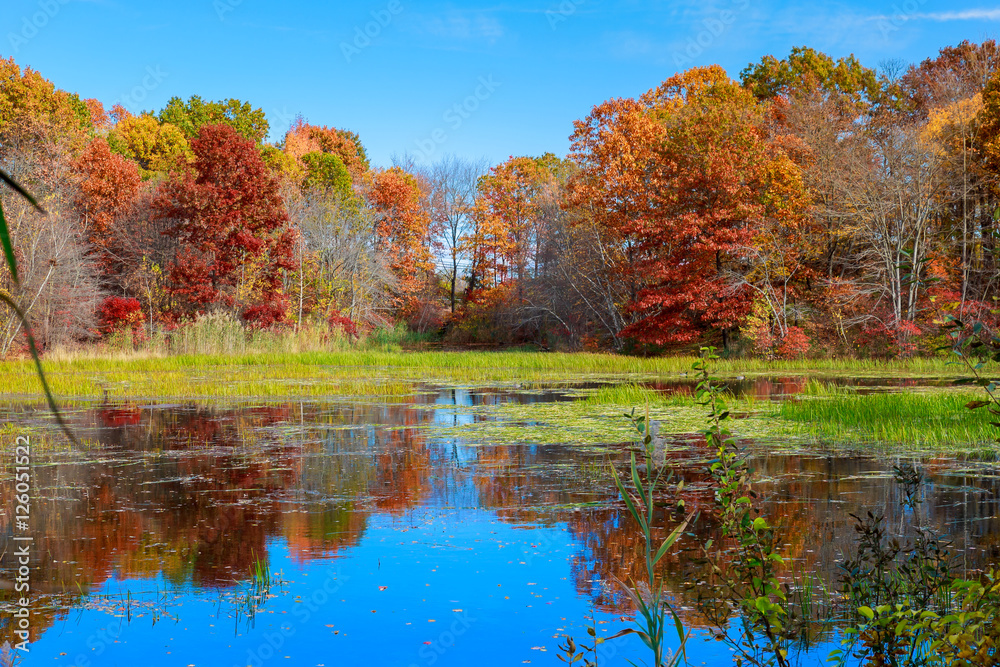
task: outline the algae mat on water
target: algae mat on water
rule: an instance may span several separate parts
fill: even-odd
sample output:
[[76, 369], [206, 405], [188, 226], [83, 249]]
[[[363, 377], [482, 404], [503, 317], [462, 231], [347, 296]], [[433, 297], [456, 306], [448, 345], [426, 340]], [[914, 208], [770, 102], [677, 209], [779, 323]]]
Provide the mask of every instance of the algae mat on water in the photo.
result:
[[[770, 450], [815, 448], [858, 451], [863, 453], [901, 451], [1000, 453], [996, 440], [1000, 431], [990, 423], [994, 419], [986, 410], [972, 411], [964, 406], [977, 395], [973, 389], [936, 388], [910, 392], [860, 394], [841, 389], [777, 402], [731, 397], [727, 401], [735, 418], [728, 425], [738, 439], [755, 443]], [[633, 432], [624, 414], [634, 409], [641, 413], [648, 406], [650, 418], [659, 422], [660, 434], [680, 436], [699, 433], [707, 429], [707, 409], [685, 394], [663, 394], [640, 386], [625, 385], [584, 391], [581, 400], [550, 403], [508, 404], [479, 406], [462, 410], [467, 416], [463, 423], [429, 425], [426, 430], [438, 437], [456, 438], [471, 444], [544, 444], [565, 443], [595, 445], [631, 441]], [[686, 446], [680, 438], [676, 446]]]
[[[436, 423], [422, 427], [432, 437], [460, 439], [464, 444], [566, 444], [599, 446], [633, 440], [635, 430], [623, 415], [638, 406], [622, 404], [615, 405], [607, 404], [597, 405], [581, 400], [555, 403], [510, 404], [465, 408], [460, 411], [472, 416], [472, 421], [453, 425]], [[660, 431], [663, 435], [699, 433], [706, 428], [705, 410], [702, 406], [661, 403], [649, 407], [650, 419], [661, 422]], [[793, 425], [782, 422], [776, 427], [760, 415], [749, 415], [739, 421], [739, 438], [758, 438], [791, 437]], [[644, 411], [646, 407], [640, 406], [637, 411]]]

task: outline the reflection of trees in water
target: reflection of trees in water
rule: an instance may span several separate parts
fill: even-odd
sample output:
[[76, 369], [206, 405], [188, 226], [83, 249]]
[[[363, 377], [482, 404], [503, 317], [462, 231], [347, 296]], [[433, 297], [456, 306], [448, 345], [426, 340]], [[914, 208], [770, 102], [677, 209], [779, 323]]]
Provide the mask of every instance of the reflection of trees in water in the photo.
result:
[[[757, 400], [772, 400], [802, 393], [808, 383], [809, 378], [802, 376], [778, 377], [759, 376], [745, 379], [727, 379], [721, 382], [725, 389], [740, 397], [752, 397]], [[651, 383], [652, 387], [665, 392], [687, 395], [694, 395], [697, 379], [687, 381], [659, 382]]]
[[[48, 554], [32, 566], [32, 589], [47, 593], [89, 591], [100, 587], [110, 576], [146, 578], [161, 574], [170, 581], [208, 587], [228, 586], [247, 575], [254, 559], [266, 556], [266, 539], [279, 535], [287, 537], [293, 557], [303, 560], [334, 553], [359, 541], [371, 509], [394, 511], [417, 504], [427, 488], [429, 452], [422, 438], [414, 438], [411, 431], [384, 430], [380, 425], [417, 423], [423, 413], [406, 404], [344, 406], [334, 409], [298, 405], [218, 411], [195, 406], [153, 410], [128, 405], [108, 406], [78, 414], [75, 427], [82, 436], [98, 443], [91, 451], [61, 458], [56, 465], [36, 466], [31, 523], [36, 535], [35, 552]], [[0, 558], [0, 566], [9, 577], [15, 566], [10, 550]], [[12, 504], [13, 484], [1, 484], [0, 502]], [[10, 515], [0, 516], [0, 531], [13, 535]]]
[[[152, 410], [127, 405], [107, 406], [78, 415], [77, 429], [101, 443], [96, 449], [35, 468], [32, 524], [36, 535], [32, 590], [66, 594], [66, 605], [114, 576], [143, 579], [161, 575], [175, 583], [222, 588], [247, 575], [254, 559], [266, 556], [266, 540], [282, 536], [296, 561], [335, 556], [359, 542], [373, 513], [400, 517], [416, 507], [488, 508], [504, 523], [565, 526], [579, 548], [571, 565], [577, 589], [606, 611], [628, 610], [613, 580], [644, 579], [640, 533], [620, 507], [603, 455], [566, 447], [487, 445], [467, 448], [454, 441], [427, 440], [418, 427], [434, 417], [417, 402], [408, 403], [323, 406], [305, 404], [220, 410], [192, 407]], [[884, 474], [891, 462], [865, 458], [800, 456], [773, 453], [753, 460], [765, 514], [780, 518], [787, 553], [797, 571], [818, 573], [835, 588], [837, 560], [854, 547], [850, 513], [883, 507], [890, 527], [898, 533], [914, 522], [946, 529], [973, 566], [983, 552], [964, 551], [966, 546], [988, 547], [997, 556], [1000, 506], [995, 479], [972, 472], [963, 478], [948, 474], [955, 462], [945, 459], [926, 462], [934, 482], [925, 486], [926, 500], [913, 513], [900, 510], [900, 491]], [[686, 480], [686, 507], [703, 511], [681, 548], [662, 561], [667, 592], [676, 599], [686, 621], [697, 626], [703, 621], [691, 583], [708, 575], [696, 556], [708, 537], [719, 539], [711, 522], [712, 495], [696, 443], [685, 452], [671, 452], [672, 463]], [[15, 563], [10, 548], [0, 559], [8, 588]], [[12, 506], [13, 484], [0, 484], [0, 502]], [[9, 513], [0, 517], [0, 531], [12, 536]], [[510, 400], [494, 392], [473, 402]], [[47, 628], [45, 612], [39, 612], [34, 629]], [[667, 508], [657, 520], [664, 537]], [[625, 462], [624, 452], [613, 456], [620, 465]], [[599, 508], [572, 506], [595, 502]], [[11, 629], [0, 629], [0, 643]]]
[[[932, 481], [924, 487], [925, 499], [914, 511], [903, 508], [903, 492], [891, 478], [891, 461], [859, 457], [831, 457], [773, 454], [753, 458], [759, 504], [765, 516], [776, 520], [785, 539], [784, 554], [791, 564], [784, 574], [789, 582], [805, 573], [817, 575], [831, 593], [837, 590], [840, 572], [837, 563], [855, 550], [855, 529], [850, 513], [862, 513], [870, 509], [884, 514], [891, 533], [912, 539], [915, 526], [931, 527], [955, 541], [952, 550], [961, 564], [973, 569], [996, 557], [1000, 520], [999, 481], [979, 475], [954, 476], [955, 462], [949, 459], [929, 460], [924, 465]], [[580, 593], [590, 593], [600, 609], [613, 612], [628, 611], [627, 602], [613, 581], [645, 578], [640, 532], [627, 512], [608, 509], [571, 515], [568, 528], [584, 547], [574, 563], [574, 576]], [[702, 560], [701, 546], [711, 538], [718, 545], [721, 539], [711, 518], [712, 497], [702, 465], [688, 453], [674, 456], [674, 465], [687, 484], [684, 496], [687, 508], [702, 511], [677, 550], [667, 555], [661, 568], [667, 594], [676, 601], [682, 618], [692, 626], [705, 623], [695, 582], [712, 579], [709, 568]], [[659, 540], [666, 536], [670, 509], [664, 508], [656, 519]]]
[[[569, 505], [606, 500], [608, 496], [607, 480], [602, 480], [597, 487], [590, 486], [581, 472], [581, 465], [573, 463], [573, 458], [580, 457], [595, 461], [594, 456], [568, 450], [562, 446], [484, 446], [477, 448], [474, 462], [477, 472], [474, 479], [479, 507], [494, 509], [501, 520], [517, 523], [535, 523], [551, 525], [563, 519], [564, 511], [555, 509]], [[603, 468], [598, 457], [596, 468]]]

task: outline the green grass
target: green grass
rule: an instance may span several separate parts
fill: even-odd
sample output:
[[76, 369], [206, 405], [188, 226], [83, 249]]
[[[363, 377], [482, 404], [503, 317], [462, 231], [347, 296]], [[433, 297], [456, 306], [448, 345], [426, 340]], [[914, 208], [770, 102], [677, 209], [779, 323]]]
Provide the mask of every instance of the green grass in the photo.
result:
[[[248, 398], [306, 397], [338, 394], [402, 395], [412, 390], [404, 384], [428, 379], [452, 384], [581, 382], [592, 378], [623, 382], [687, 376], [694, 357], [639, 358], [612, 354], [516, 352], [416, 352], [351, 349], [347, 350], [163, 356], [120, 355], [116, 356], [76, 356], [46, 359], [45, 367], [55, 393], [61, 397], [129, 397]], [[787, 361], [731, 360], [720, 362], [717, 371], [722, 376], [765, 374], [849, 374], [853, 376], [945, 376], [958, 374], [960, 369], [943, 358], [880, 362], [845, 360]], [[29, 361], [0, 361], [0, 394], [21, 396], [40, 395], [41, 388]]]
[[[107, 397], [117, 399], [160, 398], [221, 399], [271, 399], [296, 397], [317, 398], [330, 395], [385, 398], [411, 396], [419, 389], [414, 382], [390, 377], [373, 377], [370, 369], [332, 369], [326, 366], [275, 362], [251, 357], [224, 358], [225, 363], [215, 364], [221, 358], [201, 357], [166, 357], [111, 362], [101, 359], [83, 359], [46, 363], [46, 373], [53, 392], [60, 398], [80, 398]], [[28, 364], [8, 363], [0, 367], [0, 396], [40, 396], [41, 387]]]
[[[503, 352], [389, 351], [372, 348], [326, 351], [160, 356], [71, 356], [46, 360], [46, 371], [55, 394], [66, 404], [92, 398], [131, 400], [146, 398], [236, 402], [249, 400], [322, 399], [401, 400], [428, 389], [428, 385], [505, 387], [514, 390], [564, 388], [580, 400], [553, 404], [501, 405], [474, 409], [492, 418], [445, 434], [482, 442], [573, 442], [596, 444], [623, 441], [629, 433], [621, 413], [650, 404], [653, 417], [663, 422], [666, 433], [696, 433], [704, 428], [704, 410], [689, 395], [660, 393], [642, 384], [651, 380], [693, 378], [689, 373], [693, 357], [641, 358], [607, 354], [559, 354], [520, 350]], [[963, 407], [976, 394], [947, 388], [905, 393], [856, 394], [853, 390], [828, 386], [816, 377], [943, 377], [960, 375], [962, 369], [943, 358], [882, 362], [850, 360], [787, 361], [725, 360], [718, 363], [717, 375], [812, 375], [801, 399], [775, 404], [746, 397], [732, 400], [732, 410], [743, 418], [733, 424], [738, 436], [766, 441], [774, 446], [814, 444], [862, 449], [908, 447], [982, 447], [996, 439], [987, 411], [970, 412]], [[0, 398], [11, 400], [41, 398], [41, 388], [30, 361], [0, 362]], [[597, 389], [580, 390], [573, 387], [589, 380], [607, 383]]]
[[[645, 412], [645, 403], [595, 404], [585, 400], [551, 403], [493, 405], [467, 409], [488, 419], [460, 426], [428, 425], [425, 429], [433, 435], [460, 439], [469, 444], [567, 444], [593, 447], [629, 441], [635, 431], [623, 415], [635, 408], [637, 412]], [[662, 434], [691, 434], [703, 431], [706, 426], [705, 409], [687, 396], [649, 404], [650, 419], [661, 422]], [[793, 428], [761, 418], [739, 420], [738, 434], [740, 438], [766, 439], [793, 437]], [[677, 442], [679, 448], [687, 445]]]
[[587, 405], [622, 405], [643, 406], [647, 404], [658, 405], [672, 399], [675, 400], [684, 398], [676, 395], [668, 395], [647, 387], [633, 383], [616, 385], [609, 385], [584, 394], [583, 403]]
[[947, 389], [921, 392], [857, 394], [846, 391], [832, 391], [820, 396], [815, 392], [801, 399], [783, 402], [776, 415], [783, 420], [797, 424], [799, 433], [816, 437], [825, 441], [899, 444], [934, 447], [979, 445], [995, 443], [1000, 431], [989, 424], [997, 418], [984, 409], [972, 411], [964, 407], [967, 402], [982, 397], [975, 391]]

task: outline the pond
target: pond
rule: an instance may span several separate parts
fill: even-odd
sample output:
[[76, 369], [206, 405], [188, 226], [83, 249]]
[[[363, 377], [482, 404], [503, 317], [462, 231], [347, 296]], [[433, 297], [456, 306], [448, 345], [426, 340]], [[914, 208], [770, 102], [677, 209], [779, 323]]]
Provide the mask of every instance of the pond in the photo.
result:
[[[487, 418], [463, 408], [488, 403], [570, 400], [562, 391], [430, 388], [407, 399], [391, 402], [296, 402], [260, 405], [148, 404], [81, 404], [70, 410], [70, 422], [86, 445], [82, 450], [33, 450], [30, 518], [30, 649], [22, 664], [71, 665], [468, 665], [561, 664], [555, 654], [564, 634], [585, 640], [590, 624], [604, 637], [627, 627], [632, 610], [615, 581], [642, 575], [641, 541], [613, 486], [607, 462], [626, 465], [628, 445], [520, 444], [441, 436], [436, 427]], [[840, 561], [853, 546], [852, 513], [884, 512], [888, 526], [901, 533], [918, 524], [947, 534], [964, 566], [972, 568], [1000, 555], [1000, 479], [989, 462], [943, 456], [922, 460], [921, 504], [906, 509], [891, 471], [896, 459], [839, 452], [770, 452], [765, 443], [750, 443], [764, 511], [779, 520], [795, 570], [821, 573], [833, 605]], [[664, 566], [668, 592], [693, 634], [688, 647], [690, 664], [729, 665], [731, 655], [722, 643], [707, 640], [702, 611], [689, 583], [698, 577], [698, 551], [715, 529], [708, 520], [698, 522]], [[0, 563], [0, 587], [6, 610], [16, 610], [17, 534], [12, 470], [6, 469], [0, 489], [0, 520], [5, 546]], [[688, 485], [688, 507], [709, 506], [704, 446], [691, 436], [676, 436], [665, 454]], [[602, 645], [601, 664], [623, 664], [646, 657], [637, 638], [625, 636]], [[819, 628], [798, 664], [821, 664], [839, 639], [835, 623]], [[2, 421], [52, 428], [41, 405], [17, 404], [5, 407]], [[17, 643], [16, 621], [5, 612], [0, 640]], [[769, 395], [795, 393], [791, 383], [750, 388]]]

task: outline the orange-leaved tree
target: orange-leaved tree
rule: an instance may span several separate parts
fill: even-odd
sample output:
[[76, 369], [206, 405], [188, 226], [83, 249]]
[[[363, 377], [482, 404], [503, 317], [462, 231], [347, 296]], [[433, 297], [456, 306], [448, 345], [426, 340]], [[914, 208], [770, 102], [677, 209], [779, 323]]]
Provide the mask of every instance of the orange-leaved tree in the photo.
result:
[[106, 269], [111, 267], [115, 248], [109, 246], [110, 240], [109, 227], [115, 219], [127, 211], [139, 194], [141, 183], [138, 166], [120, 155], [113, 154], [104, 138], [96, 137], [73, 164], [78, 180], [78, 192], [75, 203], [83, 219], [90, 243], [104, 255], [98, 259]]
[[533, 275], [532, 266], [537, 247], [538, 231], [538, 205], [537, 198], [543, 176], [537, 161], [527, 157], [517, 157], [493, 168], [480, 182], [475, 214], [477, 220], [469, 241], [476, 248], [473, 252], [473, 272], [480, 286], [493, 286], [510, 280], [523, 281]]
[[797, 167], [770, 131], [768, 109], [718, 66], [690, 70], [672, 77], [637, 100], [613, 100], [597, 107], [586, 120], [578, 122], [574, 138], [574, 157], [581, 166], [579, 191], [592, 202], [595, 218], [628, 245], [626, 271], [635, 284], [630, 307], [640, 318], [622, 333], [644, 343], [666, 345], [692, 341], [711, 331], [721, 332], [725, 344], [729, 334], [745, 320], [753, 302], [756, 265], [767, 258], [756, 255], [765, 231], [797, 224], [807, 202]]
[[394, 167], [374, 173], [368, 195], [368, 202], [376, 214], [374, 237], [376, 252], [388, 258], [390, 267], [397, 280], [397, 302], [395, 306], [404, 315], [415, 306], [415, 301], [426, 286], [434, 267], [429, 247], [429, 240], [431, 219], [423, 202], [423, 193], [415, 176], [398, 167]]
[[322, 126], [310, 125], [299, 117], [285, 135], [284, 151], [288, 156], [297, 161], [310, 154], [324, 154], [336, 156], [350, 172], [353, 178], [357, 180], [368, 171], [370, 167], [367, 155], [358, 135], [353, 131]]

